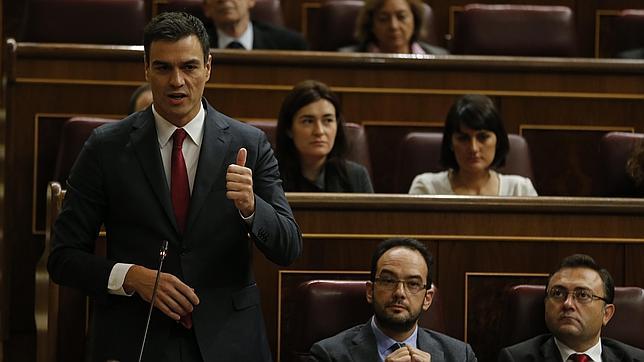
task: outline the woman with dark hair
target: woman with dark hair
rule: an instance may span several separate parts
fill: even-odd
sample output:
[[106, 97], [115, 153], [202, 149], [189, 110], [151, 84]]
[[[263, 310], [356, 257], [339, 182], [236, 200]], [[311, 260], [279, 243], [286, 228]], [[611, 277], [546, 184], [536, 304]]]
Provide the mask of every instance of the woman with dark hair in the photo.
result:
[[446, 194], [508, 196], [537, 196], [537, 193], [529, 179], [521, 176], [500, 174], [493, 169], [504, 165], [509, 149], [509, 140], [501, 119], [493, 103], [488, 97], [481, 95], [466, 95], [457, 100], [448, 113], [444, 128], [441, 149], [441, 164], [449, 170], [437, 173], [424, 173], [415, 177], [410, 188], [409, 194]]
[[366, 0], [358, 16], [356, 24], [356, 38], [360, 41], [357, 45], [341, 48], [340, 51], [349, 52], [392, 53], [417, 54], [448, 54], [446, 50], [440, 47], [431, 45], [420, 40], [424, 35], [426, 28], [424, 17], [425, 9], [422, 0]]
[[277, 135], [276, 156], [278, 160], [285, 191], [294, 192], [347, 192], [372, 193], [373, 189], [366, 168], [356, 163], [346, 160], [348, 145], [339, 99], [324, 83], [308, 79], [296, 85], [283, 101], [279, 115], [277, 127]]

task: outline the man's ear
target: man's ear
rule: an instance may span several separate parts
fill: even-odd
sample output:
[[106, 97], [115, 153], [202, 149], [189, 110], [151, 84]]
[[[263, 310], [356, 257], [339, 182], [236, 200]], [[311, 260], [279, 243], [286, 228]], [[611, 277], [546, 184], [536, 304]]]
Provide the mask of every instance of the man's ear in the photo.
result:
[[615, 312], [615, 305], [613, 304], [607, 304], [604, 306], [603, 325], [605, 327], [613, 316]]
[[208, 74], [207, 75], [207, 79], [209, 80], [211, 75], [212, 59], [212, 55], [210, 54], [208, 54], [207, 61], [205, 65], [204, 65], [206, 69]]
[[373, 300], [373, 284], [371, 281], [367, 281], [366, 284], [366, 298], [369, 304], [372, 304]]
[[422, 307], [424, 311], [427, 311], [432, 303], [433, 301], [434, 294], [434, 290], [430, 288], [431, 289], [427, 289], [425, 294]]
[[149, 81], [148, 68], [149, 70], [149, 64], [148, 62], [144, 62], [144, 72], [146, 81]]

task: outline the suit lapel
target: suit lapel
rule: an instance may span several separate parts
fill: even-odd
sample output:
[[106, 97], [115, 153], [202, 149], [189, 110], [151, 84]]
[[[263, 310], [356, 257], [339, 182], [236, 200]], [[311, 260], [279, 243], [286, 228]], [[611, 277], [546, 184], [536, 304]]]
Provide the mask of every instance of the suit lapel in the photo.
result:
[[265, 35], [259, 27], [253, 25], [255, 24], [251, 23], [253, 27], [253, 49], [264, 49], [268, 47], [267, 44], [267, 40]]
[[433, 339], [429, 333], [422, 328], [418, 328], [417, 340], [418, 348], [423, 351], [428, 352], [431, 356], [431, 362], [442, 362], [445, 360], [444, 353], [440, 345]]
[[350, 347], [349, 352], [353, 361], [359, 362], [360, 361], [377, 361], [379, 358], [377, 347], [377, 343], [369, 321], [366, 324], [362, 325], [359, 331], [352, 340], [353, 345]]
[[130, 135], [130, 139], [138, 159], [149, 183], [163, 209], [176, 230], [178, 230], [172, 206], [170, 194], [168, 187], [160, 153], [157, 134], [151, 107], [140, 115], [133, 125], [133, 130]]
[[603, 342], [604, 340], [602, 339], [602, 351], [601, 356], [603, 361], [621, 361], [628, 360], [620, 353], [619, 355], [617, 354], [619, 351], [613, 349], [608, 346], [604, 343]]
[[226, 157], [230, 152], [230, 134], [228, 130], [229, 125], [225, 119], [216, 111], [205, 102], [206, 110], [206, 115], [204, 123], [203, 139], [199, 157], [197, 172], [195, 176], [186, 229], [189, 234], [192, 225], [196, 219], [215, 181], [219, 177], [225, 177], [226, 170], [228, 165], [224, 163]]
[[541, 353], [544, 358], [544, 362], [562, 362], [561, 355], [554, 341], [554, 337], [550, 336], [542, 345], [540, 349]]

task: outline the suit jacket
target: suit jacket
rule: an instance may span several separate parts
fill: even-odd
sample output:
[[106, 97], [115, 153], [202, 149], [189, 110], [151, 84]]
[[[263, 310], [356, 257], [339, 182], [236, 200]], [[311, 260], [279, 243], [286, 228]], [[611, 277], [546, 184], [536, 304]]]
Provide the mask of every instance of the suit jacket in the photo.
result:
[[[263, 23], [252, 21], [253, 31], [253, 49], [282, 50], [308, 50], [308, 45], [303, 37], [299, 33], [283, 28]], [[208, 29], [212, 49], [213, 48], [219, 48], [217, 32], [215, 26]]]
[[[377, 343], [369, 321], [365, 324], [353, 327], [334, 336], [313, 344], [310, 351], [314, 361], [353, 362], [370, 362], [379, 361], [379, 355], [377, 349]], [[448, 336], [419, 327], [417, 343], [420, 350], [430, 353], [432, 362], [464, 362], [477, 361], [476, 356], [469, 345]]]
[[[523, 362], [562, 362], [560, 353], [551, 334], [544, 334], [501, 350], [498, 360], [500, 362], [520, 361]], [[601, 338], [602, 348], [602, 358], [603, 362], [617, 362], [644, 361], [644, 351], [636, 348], [608, 338]]]
[[[251, 263], [252, 242], [274, 263], [288, 265], [300, 254], [302, 239], [281, 186], [276, 159], [263, 132], [217, 112], [204, 101], [206, 112], [201, 149], [189, 209], [186, 231], [182, 235], [177, 226], [160, 153], [155, 124], [151, 108], [95, 130], [85, 144], [71, 172], [62, 211], [54, 226], [54, 235], [48, 269], [55, 282], [80, 289], [96, 299], [90, 333], [90, 353], [92, 361], [118, 360], [122, 362], [136, 360], [142, 339], [149, 304], [136, 295], [126, 297], [107, 294], [108, 277], [116, 262], [133, 263], [153, 269], [158, 269], [160, 241], [169, 240], [169, 248], [162, 271], [176, 275], [195, 290], [201, 301], [192, 314], [194, 333], [205, 361], [266, 361], [271, 359], [261, 312], [259, 290], [255, 283]], [[242, 146], [248, 150], [246, 167], [252, 168], [256, 208], [253, 224], [248, 228], [231, 200], [226, 198], [225, 174], [228, 165], [235, 162], [237, 152]], [[146, 361], [159, 361], [170, 332], [177, 324], [155, 308], [144, 355]], [[107, 256], [94, 256], [95, 240], [103, 223], [107, 234]]]
[[[358, 193], [374, 193], [373, 189], [367, 169], [362, 165], [352, 161], [345, 161], [346, 171], [346, 180], [341, 179], [338, 168], [328, 163], [325, 166], [325, 186], [323, 190], [300, 174], [294, 176], [297, 178], [292, 182], [285, 179], [285, 190], [291, 192], [335, 192]], [[282, 173], [283, 177], [286, 174]]]

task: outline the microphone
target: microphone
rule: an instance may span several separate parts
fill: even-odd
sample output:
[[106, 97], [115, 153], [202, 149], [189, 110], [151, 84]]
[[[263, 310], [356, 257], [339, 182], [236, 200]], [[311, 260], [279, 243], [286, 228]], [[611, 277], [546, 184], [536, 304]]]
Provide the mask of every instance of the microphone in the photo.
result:
[[161, 271], [165, 257], [167, 253], [168, 245], [168, 240], [163, 240], [161, 244], [159, 265], [156, 276], [156, 278], [150, 303], [150, 306], [146, 324], [142, 343], [138, 360], [138, 362], [141, 362], [145, 345], [150, 322], [153, 309], [158, 289]]

